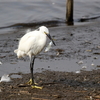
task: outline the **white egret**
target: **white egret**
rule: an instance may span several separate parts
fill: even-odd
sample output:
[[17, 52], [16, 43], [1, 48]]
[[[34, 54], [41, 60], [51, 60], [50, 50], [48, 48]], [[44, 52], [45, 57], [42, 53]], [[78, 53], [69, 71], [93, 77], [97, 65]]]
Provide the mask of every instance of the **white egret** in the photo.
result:
[[18, 59], [19, 58], [26, 56], [29, 56], [31, 61], [30, 62], [30, 68], [32, 80], [32, 85], [36, 86], [35, 85], [33, 73], [34, 62], [37, 54], [38, 54], [42, 51], [46, 44], [47, 39], [47, 35], [48, 37], [52, 42], [55, 46], [55, 43], [51, 37], [49, 33], [49, 31], [47, 27], [43, 26], [42, 26], [40, 27], [36, 30], [35, 31], [31, 31], [27, 33], [21, 38], [19, 42], [18, 49], [17, 49], [14, 51], [17, 55]]

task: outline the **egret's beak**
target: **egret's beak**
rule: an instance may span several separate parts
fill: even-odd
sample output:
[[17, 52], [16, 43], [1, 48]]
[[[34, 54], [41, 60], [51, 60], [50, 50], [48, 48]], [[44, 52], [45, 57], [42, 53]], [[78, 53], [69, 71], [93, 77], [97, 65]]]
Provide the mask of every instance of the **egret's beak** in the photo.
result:
[[55, 42], [53, 40], [50, 35], [51, 34], [46, 34], [48, 37], [52, 42], [55, 46], [56, 46]]

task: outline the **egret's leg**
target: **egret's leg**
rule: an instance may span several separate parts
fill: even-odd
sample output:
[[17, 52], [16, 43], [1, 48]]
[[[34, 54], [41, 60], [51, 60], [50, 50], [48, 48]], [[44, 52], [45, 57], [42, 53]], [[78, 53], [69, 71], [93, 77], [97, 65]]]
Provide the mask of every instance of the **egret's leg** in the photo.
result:
[[32, 85], [34, 85], [34, 81], [33, 70], [35, 58], [35, 56], [33, 57], [31, 57], [30, 68], [32, 80]]
[[36, 83], [34, 81], [34, 77], [33, 73], [34, 63], [36, 57], [31, 58], [33, 57], [31, 57], [30, 68], [32, 80], [32, 85], [31, 83], [32, 87], [31, 85], [32, 88], [42, 89], [44, 87], [36, 86]]

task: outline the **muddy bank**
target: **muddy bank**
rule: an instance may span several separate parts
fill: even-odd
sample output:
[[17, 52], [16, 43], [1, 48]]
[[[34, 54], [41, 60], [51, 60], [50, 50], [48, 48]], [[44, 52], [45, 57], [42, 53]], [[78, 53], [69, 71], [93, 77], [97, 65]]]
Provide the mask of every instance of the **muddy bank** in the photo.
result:
[[[50, 52], [46, 53], [43, 52], [37, 56], [37, 59], [35, 63], [35, 78], [38, 83], [43, 86], [43, 90], [35, 89], [31, 89], [31, 87], [25, 84], [27, 82], [30, 78], [29, 63], [29, 58], [27, 57], [24, 59], [17, 59], [17, 58], [13, 51], [17, 48], [19, 38], [25, 34], [26, 30], [27, 29], [14, 29], [14, 31], [13, 32], [9, 32], [9, 34], [4, 34], [0, 35], [0, 62], [2, 62], [2, 65], [0, 65], [0, 78], [3, 74], [7, 73], [11, 75], [15, 73], [22, 76], [21, 78], [12, 78], [12, 81], [7, 83], [3, 82], [4, 83], [0, 83], [0, 98], [4, 99], [5, 100], [23, 99], [27, 100], [59, 100], [66, 100], [67, 97], [70, 100], [99, 100], [100, 98], [99, 93], [100, 95], [100, 72], [99, 68], [100, 62], [99, 64], [100, 58], [100, 38], [99, 40], [100, 34], [100, 27], [99, 23], [94, 23], [85, 25], [77, 26], [73, 26], [53, 27], [49, 28], [50, 30], [51, 36], [54, 38], [57, 45], [50, 50]], [[62, 60], [66, 61], [70, 61], [71, 65], [69, 63], [65, 63], [61, 62], [63, 64], [56, 63], [56, 61], [59, 62]], [[79, 61], [83, 61], [83, 64], [78, 64]], [[41, 72], [42, 73], [38, 73], [37, 68], [38, 70], [38, 67]], [[38, 62], [45, 62], [43, 65]], [[84, 67], [82, 70], [82, 66], [86, 66], [85, 70]], [[24, 84], [24, 86], [20, 86], [20, 84]], [[79, 71], [79, 74], [74, 72]], [[76, 61], [72, 63], [72, 60]], [[58, 70], [54, 71], [54, 68]], [[67, 72], [70, 70], [71, 68], [71, 72]], [[25, 72], [26, 70], [26, 74], [22, 74]], [[94, 66], [91, 65], [93, 62]], [[54, 65], [52, 63], [55, 61]], [[43, 71], [45, 70], [50, 70], [48, 71]], [[35, 28], [30, 27], [33, 29]], [[92, 71], [90, 70], [95, 69]], [[47, 64], [46, 66], [44, 65]], [[86, 71], [89, 70], [91, 71]]]
[[[35, 73], [35, 79], [39, 84], [39, 85], [43, 86], [43, 88], [42, 90], [38, 89], [33, 89], [28, 85], [26, 84], [30, 77], [30, 74], [25, 74], [19, 73], [17, 74], [22, 76], [22, 78], [18, 78], [12, 79], [12, 81], [7, 83], [3, 82], [4, 83], [0, 83], [0, 98], [2, 98], [2, 100], [28, 100], [26, 99], [31, 100], [100, 100], [100, 70], [94, 70], [96, 71], [87, 72], [84, 71], [79, 74], [73, 73], [63, 72], [47, 71], [40, 73]], [[13, 75], [12, 73], [11, 75]]]

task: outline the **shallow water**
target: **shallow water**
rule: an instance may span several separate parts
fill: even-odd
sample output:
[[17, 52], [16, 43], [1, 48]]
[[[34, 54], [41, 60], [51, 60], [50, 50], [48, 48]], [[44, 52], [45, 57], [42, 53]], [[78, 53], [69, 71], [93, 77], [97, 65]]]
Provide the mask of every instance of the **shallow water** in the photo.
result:
[[[47, 25], [49, 23], [53, 26], [58, 25], [66, 25], [65, 23], [66, 17], [65, 19], [66, 13], [66, 0], [34, 0], [4, 0], [2, 1], [0, 0], [0, 28], [2, 28], [8, 26], [17, 24], [16, 28], [17, 27], [20, 27], [19, 23], [21, 23], [25, 24], [21, 26], [28, 25], [30, 24], [28, 23], [34, 23], [30, 26], [34, 26], [34, 25], [36, 22], [39, 27], [41, 22], [43, 26], [44, 22], [47, 22]], [[74, 3], [74, 16], [75, 24], [79, 23], [80, 24], [81, 24], [80, 19], [84, 16], [89, 19], [84, 21], [84, 22], [88, 22], [88, 21], [92, 22], [93, 20], [93, 19], [91, 20], [92, 15], [95, 20], [93, 21], [100, 21], [100, 7], [100, 1], [98, 0], [90, 0], [92, 1], [86, 0], [75, 0]], [[8, 28], [3, 28], [5, 29], [0, 29], [0, 34], [3, 33], [11, 31], [12, 30], [10, 27], [10, 31]], [[98, 16], [99, 16], [99, 17], [95, 17]], [[52, 21], [50, 22], [47, 21]], [[56, 21], [58, 22], [55, 22]]]
[[[98, 69], [99, 67], [96, 66], [100, 64], [99, 61], [99, 59], [93, 61], [93, 59], [89, 59], [83, 60], [83, 63], [81, 64], [77, 63], [82, 60], [76, 59], [71, 59], [63, 60], [65, 59], [59, 60], [51, 60], [53, 61], [47, 60], [42, 60], [42, 61], [38, 59], [36, 59], [34, 68], [34, 72], [41, 72], [46, 70], [57, 71], [73, 72], [75, 72], [83, 70], [90, 71], [94, 69]], [[29, 61], [26, 62], [22, 61], [17, 61], [19, 62], [5, 63], [1, 65], [0, 66], [0, 76], [2, 76], [4, 74], [9, 74], [13, 72], [14, 73], [19, 73], [17, 72], [26, 73], [30, 73], [30, 70]], [[93, 63], [94, 65], [92, 66], [91, 64]], [[16, 75], [15, 77], [17, 77]], [[84, 67], [85, 66], [87, 67]]]

